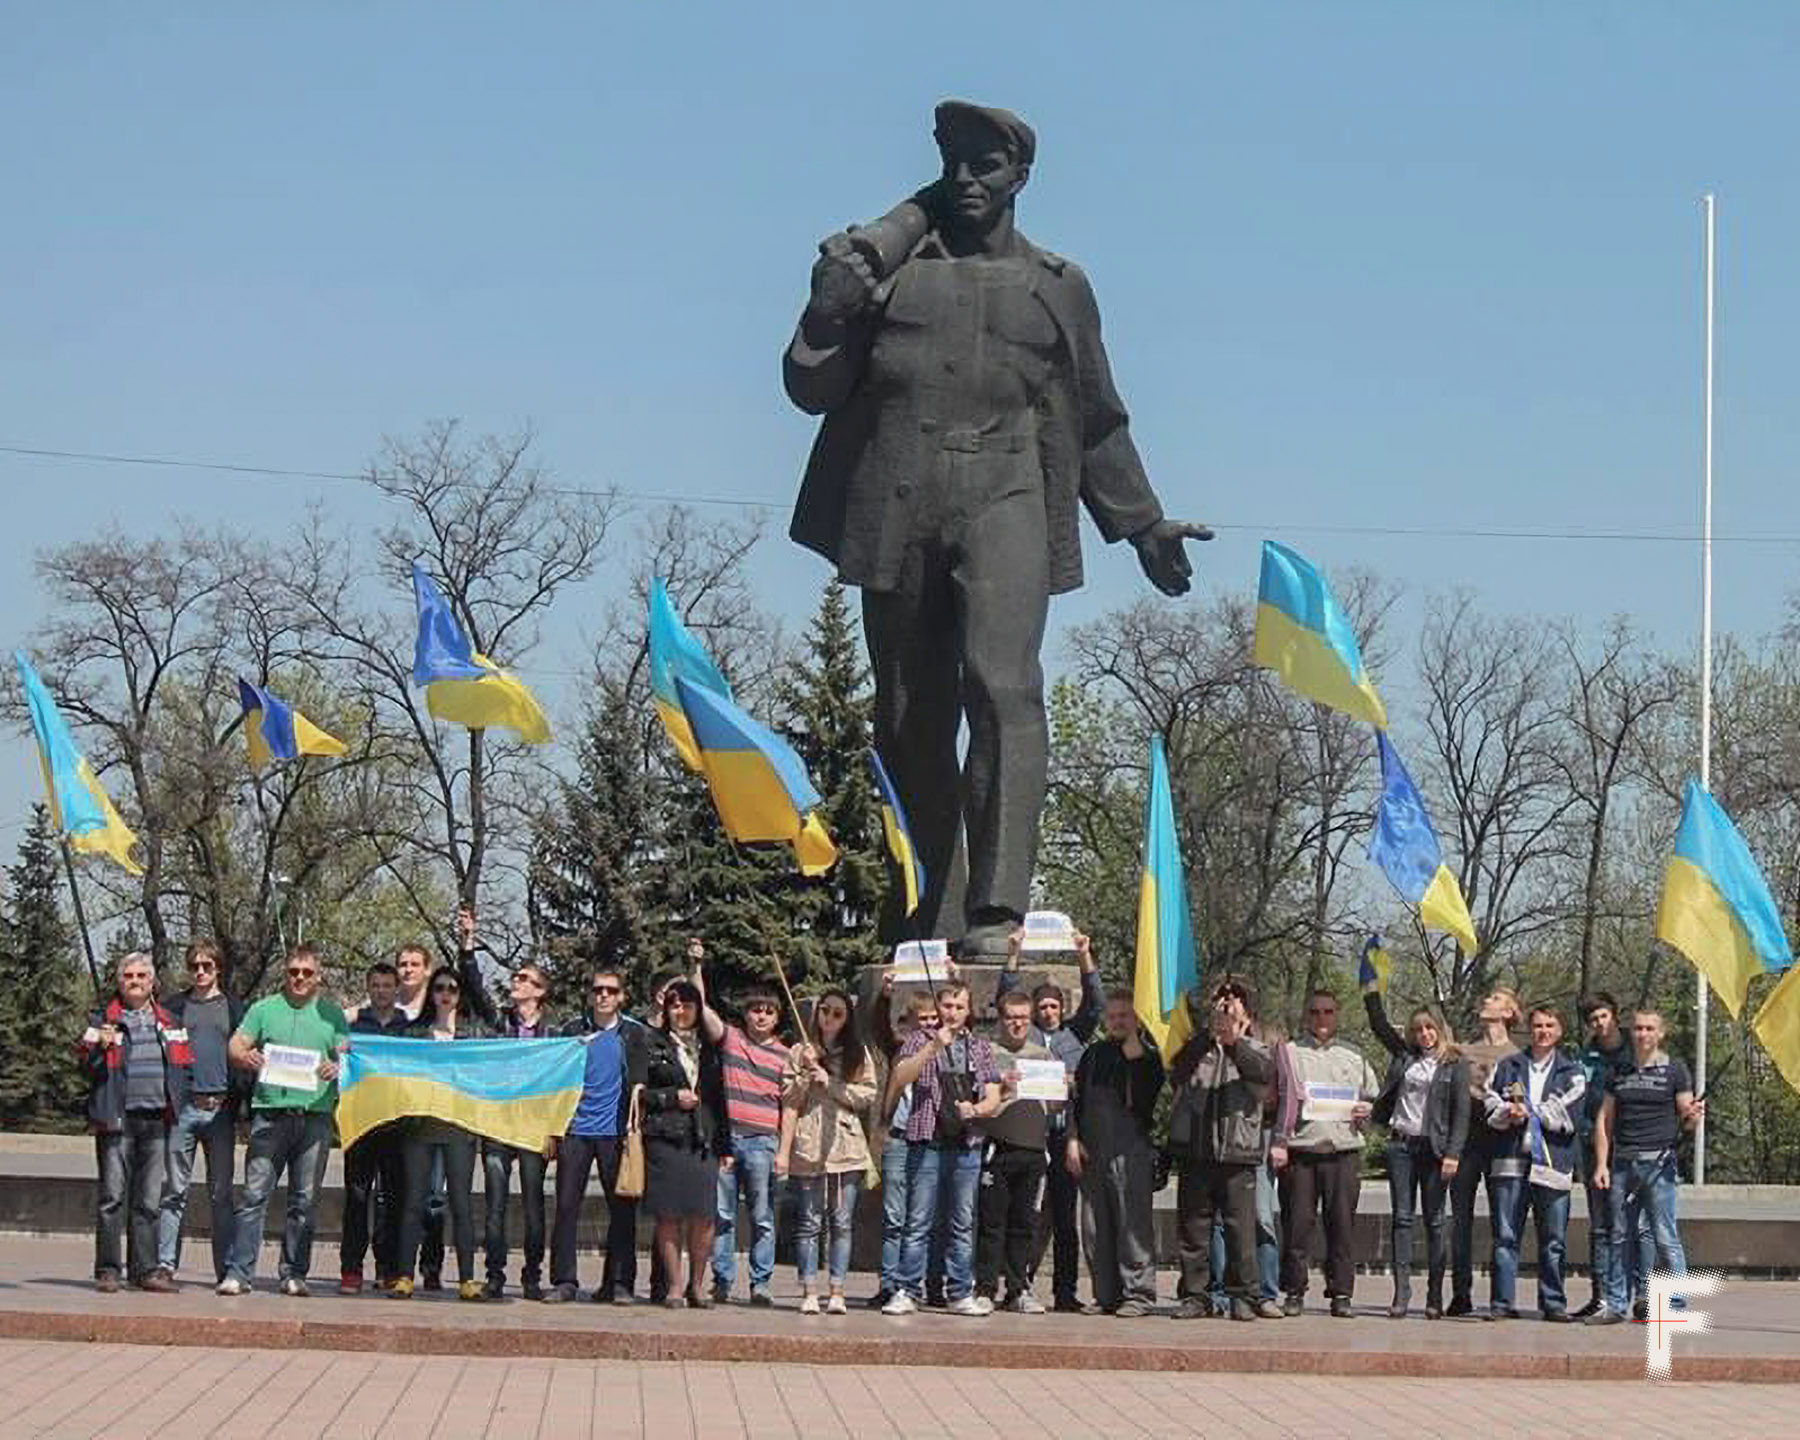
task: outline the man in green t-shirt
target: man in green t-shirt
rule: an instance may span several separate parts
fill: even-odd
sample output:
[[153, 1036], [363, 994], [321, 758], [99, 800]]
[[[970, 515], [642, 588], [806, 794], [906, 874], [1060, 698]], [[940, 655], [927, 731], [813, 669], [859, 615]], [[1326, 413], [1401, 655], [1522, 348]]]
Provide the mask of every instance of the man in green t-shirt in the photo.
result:
[[219, 1295], [240, 1296], [252, 1288], [269, 1196], [284, 1168], [289, 1179], [279, 1270], [282, 1294], [306, 1297], [313, 1233], [313, 1208], [330, 1147], [337, 1092], [338, 1060], [347, 1042], [348, 1028], [344, 1013], [332, 1002], [319, 996], [322, 965], [312, 948], [302, 945], [289, 952], [283, 991], [259, 1000], [246, 1011], [228, 1045], [232, 1063], [256, 1075], [242, 1205], [236, 1211], [234, 1243], [226, 1276], [217, 1287]]

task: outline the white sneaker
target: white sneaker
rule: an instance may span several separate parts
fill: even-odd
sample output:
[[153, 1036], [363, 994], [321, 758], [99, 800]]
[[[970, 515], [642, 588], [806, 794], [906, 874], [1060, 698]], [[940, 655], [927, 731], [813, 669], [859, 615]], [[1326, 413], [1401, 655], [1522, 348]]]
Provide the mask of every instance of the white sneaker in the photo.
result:
[[215, 1290], [216, 1295], [232, 1297], [240, 1296], [248, 1292], [250, 1288], [245, 1282], [234, 1276], [228, 1276], [218, 1283]]
[[890, 1316], [906, 1316], [916, 1312], [917, 1307], [911, 1296], [904, 1291], [897, 1291], [882, 1308], [882, 1314]]
[[948, 1312], [954, 1315], [972, 1317], [984, 1317], [990, 1315], [994, 1308], [993, 1302], [985, 1296], [966, 1295], [950, 1303], [947, 1307]]
[[310, 1290], [305, 1281], [296, 1276], [291, 1276], [281, 1281], [279, 1292], [285, 1296], [296, 1298], [306, 1298], [310, 1296]]
[[803, 1315], [816, 1316], [822, 1312], [818, 1298], [810, 1293], [802, 1297], [799, 1307], [799, 1313]]
[[843, 1295], [834, 1293], [828, 1298], [825, 1308], [825, 1313], [829, 1315], [847, 1315], [847, 1306]]
[[1012, 1299], [1008, 1308], [1017, 1313], [1033, 1315], [1041, 1315], [1046, 1313], [1046, 1307], [1028, 1290], [1019, 1294]]

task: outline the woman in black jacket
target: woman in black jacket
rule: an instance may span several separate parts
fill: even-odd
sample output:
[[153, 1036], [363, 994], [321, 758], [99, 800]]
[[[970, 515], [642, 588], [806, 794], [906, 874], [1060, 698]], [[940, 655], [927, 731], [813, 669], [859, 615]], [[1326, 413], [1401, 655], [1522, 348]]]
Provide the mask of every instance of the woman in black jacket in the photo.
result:
[[[669, 1286], [665, 1306], [708, 1308], [714, 1303], [702, 1284], [713, 1247], [721, 1155], [729, 1165], [729, 1135], [722, 1059], [717, 1047], [706, 1041], [699, 1025], [703, 1000], [697, 986], [684, 979], [672, 982], [664, 993], [662, 1029], [650, 1031], [642, 1126], [649, 1174], [643, 1204], [655, 1223], [654, 1239]], [[684, 1243], [690, 1264], [684, 1301], [676, 1286]]]
[[[399, 1226], [399, 1274], [388, 1294], [401, 1299], [411, 1298], [434, 1157], [443, 1156], [447, 1200], [459, 1274], [459, 1298], [465, 1302], [484, 1299], [484, 1284], [475, 1271], [472, 1185], [477, 1143], [476, 1135], [450, 1121], [429, 1116], [407, 1120], [402, 1143], [404, 1203]], [[441, 1042], [493, 1037], [493, 1029], [471, 1015], [463, 1003], [463, 978], [456, 967], [444, 965], [432, 974], [419, 1018], [405, 1028], [406, 1037]]]
[[1448, 1255], [1444, 1210], [1449, 1184], [1457, 1171], [1468, 1134], [1470, 1103], [1467, 1063], [1458, 1054], [1447, 1022], [1428, 1006], [1412, 1011], [1404, 1038], [1389, 1023], [1379, 990], [1365, 994], [1365, 1006], [1371, 1029], [1391, 1055], [1390, 1064], [1371, 1117], [1391, 1131], [1387, 1155], [1391, 1202], [1391, 1239], [1394, 1297], [1388, 1314], [1403, 1319], [1409, 1311], [1414, 1194], [1424, 1215], [1428, 1245], [1427, 1319], [1438, 1319], [1443, 1315], [1443, 1284]]

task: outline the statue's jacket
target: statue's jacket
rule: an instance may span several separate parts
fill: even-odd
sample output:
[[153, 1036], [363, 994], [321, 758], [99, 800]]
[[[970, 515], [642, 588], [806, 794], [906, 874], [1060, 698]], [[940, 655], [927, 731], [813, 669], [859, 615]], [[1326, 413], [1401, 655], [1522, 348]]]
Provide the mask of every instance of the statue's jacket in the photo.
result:
[[[896, 588], [911, 535], [910, 491], [950, 442], [917, 423], [892, 425], [893, 402], [866, 382], [870, 351], [887, 323], [886, 308], [900, 280], [928, 249], [943, 254], [936, 235], [927, 235], [899, 268], [878, 287], [866, 311], [845, 326], [839, 343], [816, 348], [798, 328], [783, 360], [784, 384], [796, 406], [824, 418], [812, 448], [790, 527], [791, 538], [835, 563], [843, 582], [877, 591]], [[1081, 268], [1015, 235], [1015, 258], [1025, 261], [1032, 297], [1053, 322], [1058, 340], [1034, 401], [1035, 451], [1041, 466], [1048, 542], [1048, 588], [1053, 595], [1080, 587], [1082, 569], [1077, 500], [1086, 506], [1107, 543], [1135, 534], [1163, 517], [1128, 429], [1128, 414], [1115, 388], [1102, 342], [1098, 307]], [[884, 414], [890, 417], [889, 433], [880, 433]]]

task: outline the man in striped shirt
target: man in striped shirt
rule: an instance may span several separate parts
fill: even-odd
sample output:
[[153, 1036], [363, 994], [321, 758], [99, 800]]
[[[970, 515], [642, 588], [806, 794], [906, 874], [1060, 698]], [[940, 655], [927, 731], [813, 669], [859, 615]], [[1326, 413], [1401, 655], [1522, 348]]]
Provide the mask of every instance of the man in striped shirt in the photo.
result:
[[[775, 1217], [773, 1167], [780, 1125], [781, 1085], [787, 1061], [787, 1047], [774, 1036], [780, 1020], [780, 1002], [772, 989], [755, 984], [741, 996], [742, 1026], [726, 1024], [708, 1002], [703, 1005], [702, 1025], [706, 1038], [722, 1050], [731, 1151], [720, 1166], [715, 1245], [713, 1255], [713, 1299], [727, 1301], [736, 1277], [736, 1221], [741, 1197], [749, 1207], [752, 1231], [749, 1252], [751, 1305], [772, 1306], [770, 1289], [775, 1257]], [[700, 941], [689, 942], [697, 980], [705, 952]]]

